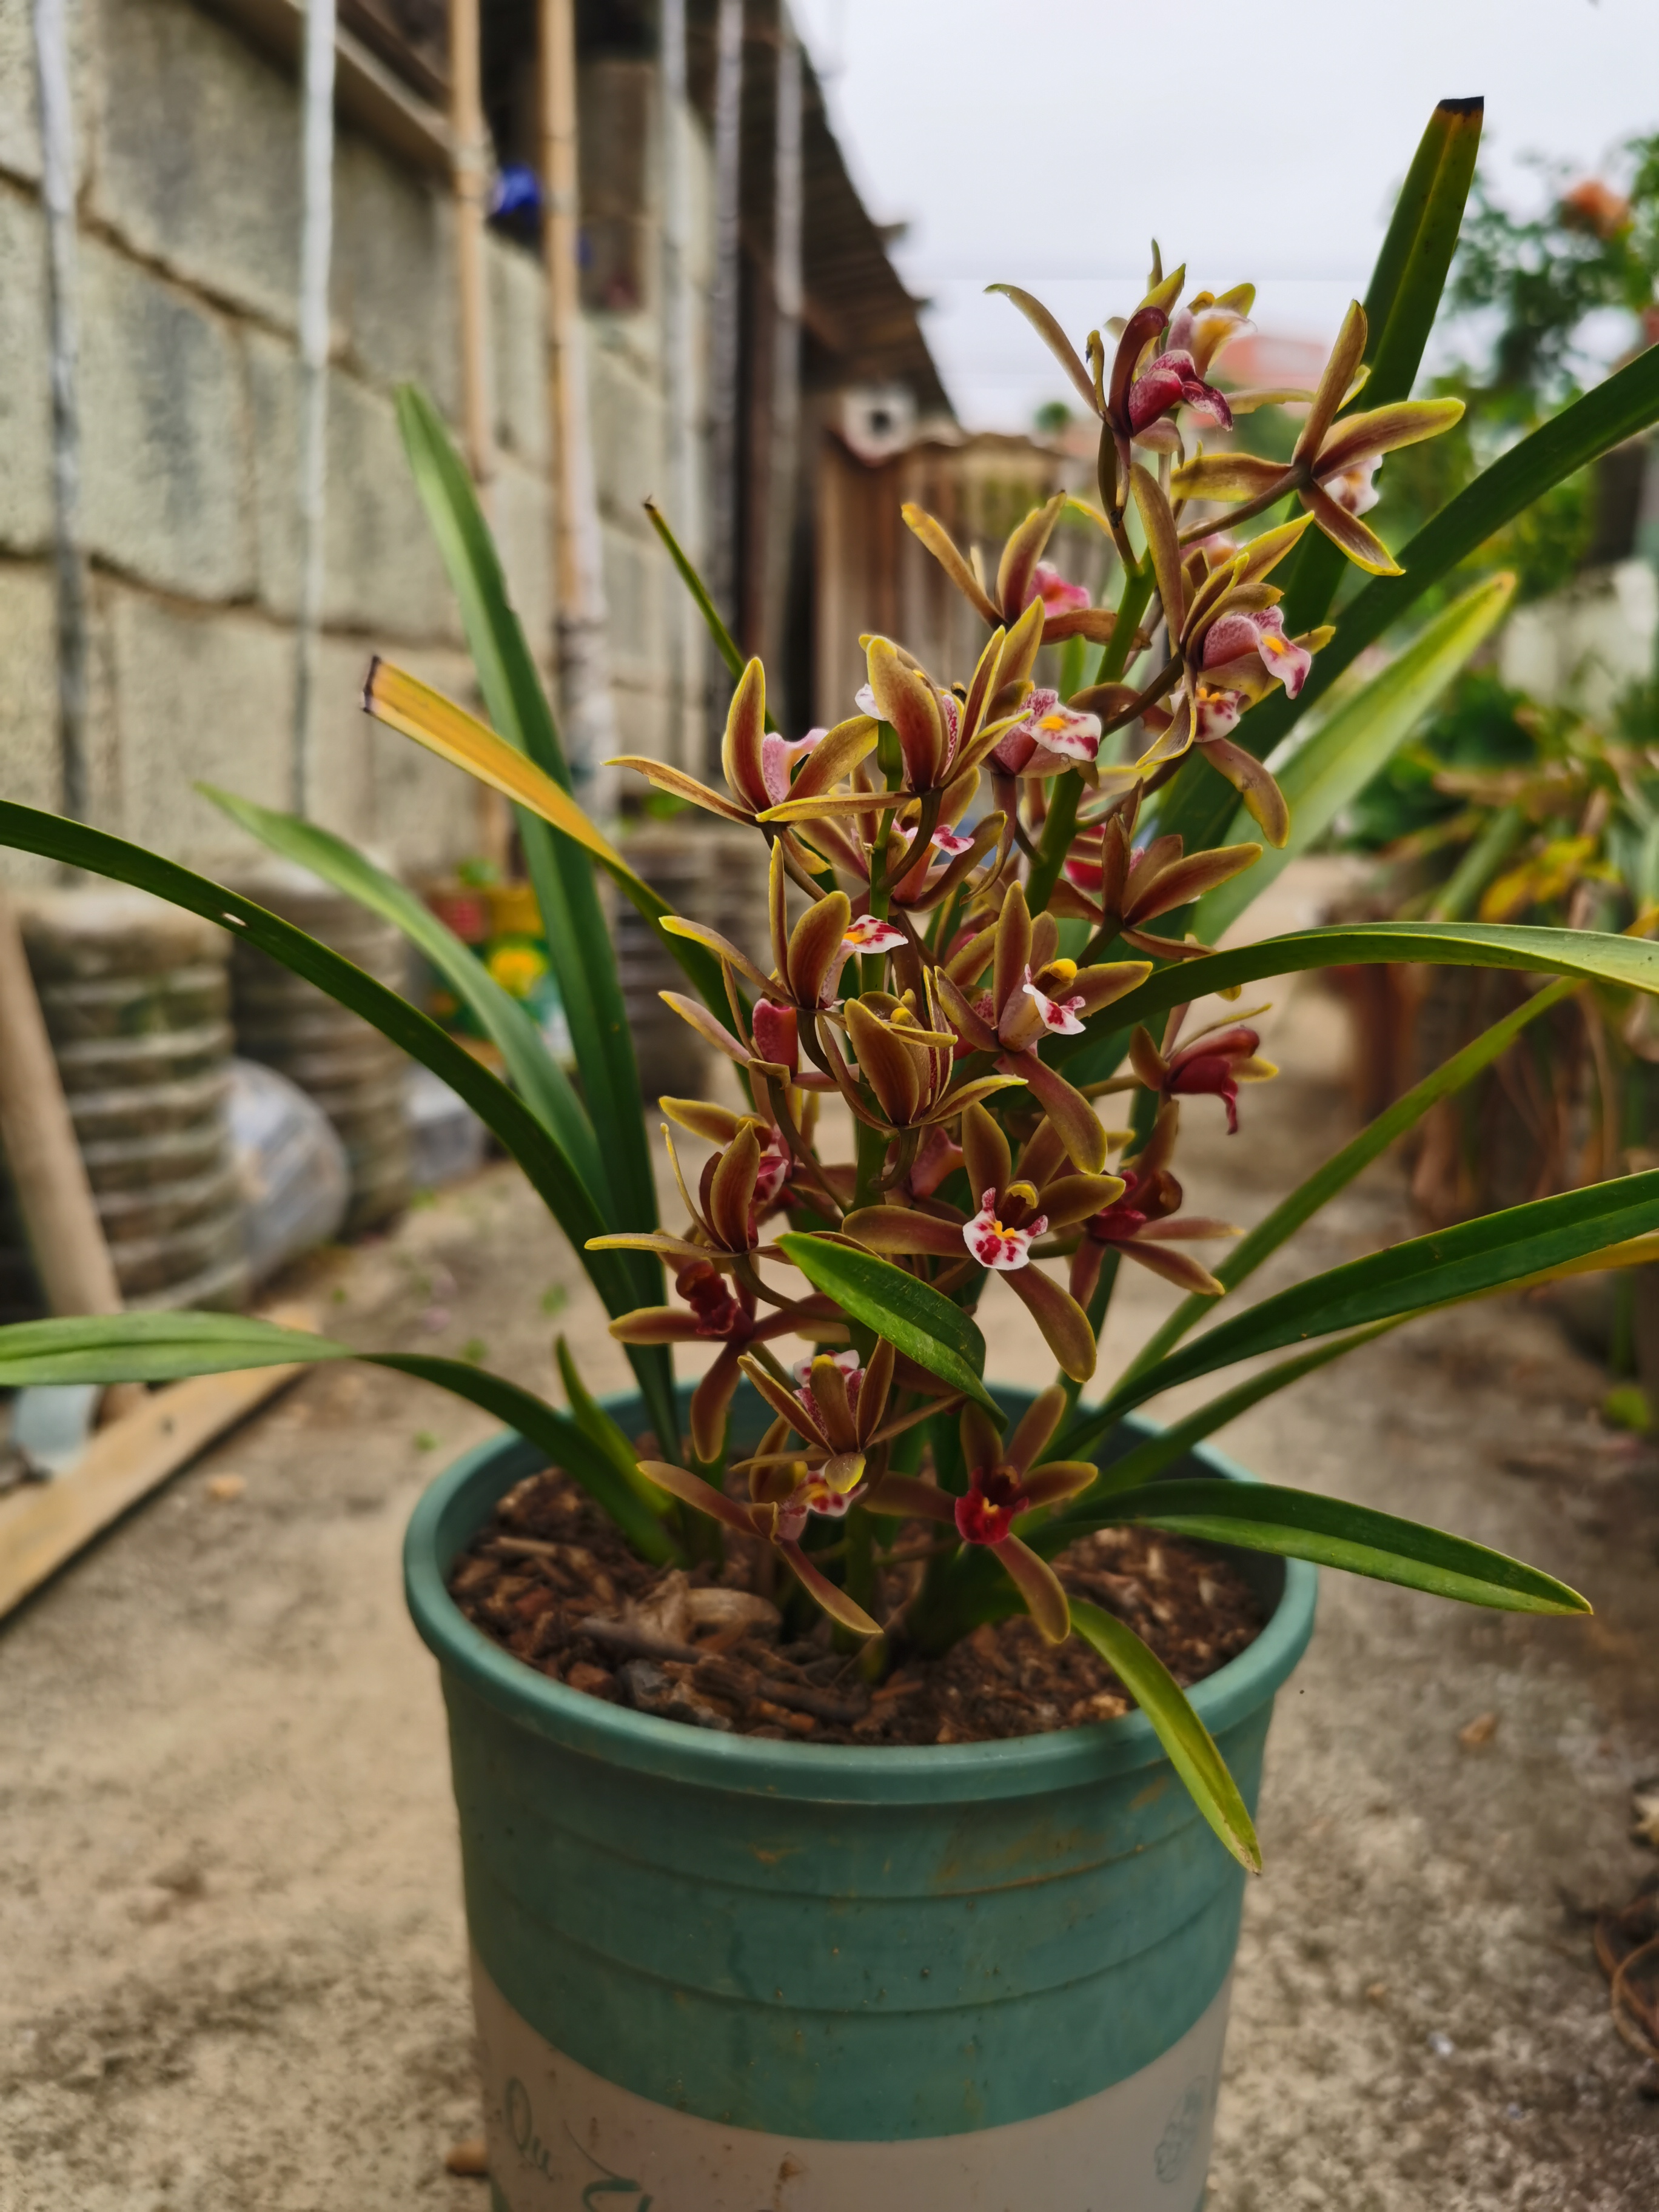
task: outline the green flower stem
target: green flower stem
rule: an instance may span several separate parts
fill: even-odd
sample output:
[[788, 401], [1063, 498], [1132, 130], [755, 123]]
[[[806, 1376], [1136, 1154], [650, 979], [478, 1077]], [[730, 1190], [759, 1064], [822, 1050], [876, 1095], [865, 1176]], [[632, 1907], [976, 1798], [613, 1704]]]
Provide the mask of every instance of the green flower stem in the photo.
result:
[[[1121, 1262], [1121, 1254], [1115, 1249], [1109, 1249], [1103, 1258], [1097, 1282], [1085, 1310], [1090, 1328], [1098, 1346]], [[1068, 1407], [1076, 1407], [1082, 1386], [1075, 1379], [1061, 1375], [1059, 1379], [1065, 1392]]]
[[[1057, 777], [1042, 839], [1027, 888], [1028, 905], [1034, 915], [1045, 909], [1074, 836], [1082, 787], [1079, 775], [1068, 774]], [[1116, 681], [1121, 677], [1139, 623], [1154, 589], [1151, 561], [1128, 573], [1117, 612], [1115, 629], [1103, 654], [1097, 681]]]

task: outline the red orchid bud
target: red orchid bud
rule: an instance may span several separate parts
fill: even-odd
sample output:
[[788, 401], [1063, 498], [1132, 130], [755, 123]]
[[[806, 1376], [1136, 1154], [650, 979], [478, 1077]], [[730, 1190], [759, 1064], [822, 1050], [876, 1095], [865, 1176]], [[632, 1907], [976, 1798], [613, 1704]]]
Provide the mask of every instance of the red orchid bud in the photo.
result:
[[799, 1065], [798, 1020], [795, 1008], [763, 999], [757, 1001], [753, 1013], [752, 1025], [757, 1056], [795, 1073]]

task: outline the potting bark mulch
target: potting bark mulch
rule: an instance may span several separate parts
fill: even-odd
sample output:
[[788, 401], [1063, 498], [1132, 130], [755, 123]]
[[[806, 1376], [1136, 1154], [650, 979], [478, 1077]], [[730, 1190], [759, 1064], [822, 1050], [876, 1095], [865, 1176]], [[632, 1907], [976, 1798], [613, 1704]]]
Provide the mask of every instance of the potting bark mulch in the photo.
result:
[[[828, 1619], [785, 1620], [790, 1579], [768, 1547], [727, 1534], [724, 1565], [665, 1570], [641, 1560], [614, 1525], [561, 1470], [552, 1468], [520, 1482], [453, 1569], [448, 1587], [460, 1610], [497, 1644], [540, 1672], [587, 1695], [692, 1725], [776, 1740], [908, 1746], [979, 1741], [1037, 1734], [1124, 1714], [1133, 1703], [1115, 1674], [1078, 1637], [1051, 1647], [1024, 1615], [978, 1627], [940, 1658], [903, 1656], [886, 1680], [872, 1688], [861, 1675], [859, 1655], [833, 1650]], [[1068, 1590], [1112, 1612], [1140, 1635], [1184, 1686], [1207, 1676], [1250, 1644], [1264, 1625], [1261, 1606], [1237, 1567], [1204, 1547], [1153, 1532], [1122, 1529], [1085, 1536], [1053, 1563]], [[883, 1595], [890, 1615], [920, 1583], [921, 1559], [908, 1557], [884, 1570]], [[924, 1552], [939, 1532], [919, 1525], [894, 1547], [896, 1553]]]

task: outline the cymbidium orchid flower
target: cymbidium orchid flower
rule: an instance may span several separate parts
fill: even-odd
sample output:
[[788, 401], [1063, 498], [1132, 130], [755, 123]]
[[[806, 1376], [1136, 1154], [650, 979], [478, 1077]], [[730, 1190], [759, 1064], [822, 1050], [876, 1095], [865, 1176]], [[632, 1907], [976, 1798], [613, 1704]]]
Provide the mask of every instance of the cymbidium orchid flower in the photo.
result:
[[1293, 492], [1319, 527], [1357, 566], [1374, 574], [1402, 573], [1384, 544], [1358, 517], [1376, 501], [1371, 477], [1384, 454], [1449, 430], [1462, 417], [1463, 403], [1455, 399], [1401, 400], [1337, 420], [1338, 411], [1352, 396], [1365, 349], [1368, 328], [1364, 309], [1353, 302], [1312, 398], [1288, 466], [1242, 451], [1200, 454], [1176, 469], [1170, 488], [1176, 499], [1247, 502], [1250, 512], [1260, 511]]
[[1066, 1595], [1051, 1567], [1022, 1540], [1016, 1529], [1022, 1516], [1073, 1498], [1096, 1480], [1097, 1471], [1091, 1462], [1042, 1459], [1068, 1403], [1064, 1390], [1056, 1384], [1036, 1397], [1006, 1442], [978, 1406], [964, 1407], [961, 1419], [962, 1449], [969, 1474], [969, 1490], [957, 1498], [914, 1478], [889, 1474], [874, 1483], [869, 1502], [872, 1511], [944, 1523], [967, 1544], [988, 1547], [1011, 1577], [1043, 1637], [1052, 1643], [1064, 1642], [1071, 1626]]
[[842, 1223], [843, 1234], [885, 1256], [933, 1256], [955, 1262], [964, 1272], [976, 1265], [1000, 1274], [1030, 1311], [1064, 1372], [1080, 1382], [1093, 1373], [1097, 1347], [1085, 1315], [1071, 1297], [1030, 1261], [1030, 1242], [1042, 1233], [1074, 1227], [1121, 1194], [1121, 1177], [1072, 1172], [1061, 1133], [1047, 1116], [1023, 1148], [1017, 1167], [1004, 1133], [983, 1107], [975, 1103], [962, 1115], [963, 1164], [981, 1209], [973, 1220], [936, 1196], [906, 1204], [895, 1189], [884, 1205], [855, 1209]]
[[1010, 1070], [957, 1082], [955, 1034], [939, 1011], [933, 973], [923, 972], [923, 1003], [869, 991], [846, 1002], [842, 1016], [857, 1070], [874, 1098], [874, 1111], [864, 1103], [851, 1070], [831, 1038], [825, 1041], [831, 1070], [856, 1118], [895, 1137], [928, 1130], [995, 1092], [1018, 1085], [1023, 1079]]
[[908, 526], [939, 562], [950, 578], [988, 625], [1012, 629], [1035, 605], [1042, 608], [1041, 644], [1053, 644], [1079, 636], [1103, 645], [1113, 636], [1116, 620], [1110, 610], [1091, 606], [1086, 588], [1066, 581], [1054, 567], [1040, 558], [1067, 501], [1061, 492], [1032, 512], [1009, 536], [1000, 560], [994, 590], [988, 588], [976, 556], [965, 558], [943, 525], [915, 504], [906, 504], [901, 511]]
[[1152, 933], [1146, 926], [1162, 915], [1188, 905], [1250, 866], [1261, 853], [1259, 845], [1245, 843], [1184, 855], [1182, 836], [1174, 832], [1139, 848], [1131, 842], [1135, 817], [1133, 799], [1115, 808], [1101, 825], [1086, 824], [1079, 830], [1065, 866], [1065, 885], [1058, 888], [1052, 910], [1091, 921], [1107, 941], [1117, 937], [1156, 957], [1182, 957], [1190, 948]]
[[[872, 720], [860, 714], [829, 730], [815, 730], [792, 744], [766, 729], [765, 678], [761, 661], [752, 658], [740, 676], [731, 702], [722, 744], [722, 764], [730, 795], [725, 797], [669, 764], [644, 757], [620, 756], [606, 765], [635, 769], [659, 788], [730, 822], [748, 825], [791, 795], [803, 799], [832, 791], [875, 746], [878, 731]], [[804, 763], [792, 781], [792, 770], [797, 762]]]
[[1145, 1087], [1158, 1091], [1166, 1099], [1200, 1095], [1218, 1096], [1225, 1106], [1228, 1133], [1238, 1133], [1237, 1091], [1240, 1083], [1270, 1080], [1279, 1072], [1273, 1064], [1259, 1057], [1260, 1034], [1247, 1024], [1228, 1018], [1194, 1036], [1184, 1045], [1176, 1045], [1182, 1008], [1172, 1020], [1161, 1051], [1144, 1028], [1137, 1029], [1131, 1040], [1130, 1058], [1135, 1076]]
[[1102, 726], [1097, 714], [1076, 711], [1061, 704], [1056, 690], [1038, 686], [1030, 692], [1019, 715], [989, 753], [989, 764], [994, 775], [1046, 777], [1095, 760], [1099, 748]]
[[1209, 1240], [1238, 1234], [1231, 1224], [1205, 1217], [1177, 1216], [1182, 1203], [1182, 1188], [1168, 1167], [1178, 1127], [1179, 1106], [1171, 1099], [1161, 1106], [1152, 1133], [1138, 1153], [1119, 1163], [1125, 1186], [1119, 1198], [1086, 1221], [1072, 1260], [1069, 1287], [1072, 1297], [1086, 1308], [1097, 1282], [1106, 1253], [1116, 1252], [1188, 1291], [1218, 1297], [1225, 1287], [1190, 1254], [1170, 1249], [1174, 1243]]
[[[998, 1054], [1000, 1070], [1022, 1078], [1060, 1130], [1073, 1163], [1086, 1174], [1097, 1174], [1106, 1158], [1105, 1133], [1085, 1098], [1039, 1057], [1036, 1048], [1047, 1035], [1075, 1033], [1071, 1026], [1140, 984], [1150, 971], [1145, 963], [1131, 962], [1084, 967], [1058, 957], [1058, 926], [1051, 914], [1031, 920], [1022, 886], [1015, 882], [1006, 895], [994, 933], [984, 932], [938, 973], [940, 1006], [964, 1046]], [[975, 994], [969, 986], [988, 963], [993, 971], [989, 992]]]

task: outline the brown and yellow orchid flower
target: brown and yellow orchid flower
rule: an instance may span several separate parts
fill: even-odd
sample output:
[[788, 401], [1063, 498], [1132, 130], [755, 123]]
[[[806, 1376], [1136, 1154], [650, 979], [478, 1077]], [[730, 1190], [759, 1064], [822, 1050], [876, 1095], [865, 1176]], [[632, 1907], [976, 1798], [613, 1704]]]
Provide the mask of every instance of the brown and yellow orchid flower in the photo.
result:
[[640, 1308], [616, 1318], [609, 1324], [611, 1335], [627, 1345], [669, 1345], [716, 1340], [723, 1348], [693, 1390], [689, 1420], [693, 1449], [699, 1460], [712, 1463], [721, 1450], [728, 1411], [740, 1376], [740, 1363], [750, 1346], [809, 1329], [827, 1338], [837, 1335], [840, 1317], [831, 1301], [814, 1297], [800, 1306], [757, 1320], [756, 1294], [746, 1284], [732, 1286], [710, 1259], [690, 1261], [676, 1275], [675, 1289], [685, 1305]]
[[831, 1068], [853, 1113], [866, 1124], [900, 1137], [927, 1131], [996, 1091], [1018, 1085], [1024, 1078], [1014, 1070], [956, 1082], [957, 1036], [939, 1010], [935, 971], [924, 969], [921, 1006], [912, 993], [899, 998], [872, 991], [846, 1001], [842, 1016], [858, 1071], [874, 1100], [874, 1111], [862, 1100], [852, 1072], [830, 1039], [825, 1039]]
[[[1048, 1035], [1079, 1033], [1085, 1018], [1145, 981], [1151, 968], [1142, 961], [1083, 967], [1058, 956], [1058, 925], [1051, 913], [1031, 919], [1023, 887], [1015, 882], [1006, 892], [993, 938], [983, 933], [937, 973], [940, 1005], [964, 1046], [999, 1054], [999, 1069], [1022, 1078], [1060, 1129], [1074, 1164], [1086, 1174], [1097, 1174], [1106, 1158], [1106, 1134], [1084, 1097], [1038, 1057], [1037, 1048]], [[989, 960], [993, 971], [990, 989], [972, 996], [971, 984]]]
[[1109, 942], [1118, 936], [1141, 951], [1162, 958], [1188, 957], [1207, 950], [1195, 942], [1187, 946], [1148, 933], [1148, 923], [1187, 905], [1250, 866], [1261, 855], [1261, 846], [1246, 842], [1185, 856], [1182, 836], [1172, 832], [1139, 849], [1132, 844], [1134, 811], [1133, 793], [1129, 803], [1115, 809], [1102, 824], [1085, 823], [1078, 833], [1064, 866], [1065, 884], [1052, 904], [1057, 913], [1090, 921]]
[[1091, 1462], [1041, 1459], [1068, 1404], [1065, 1391], [1056, 1384], [1037, 1396], [1005, 1443], [981, 1407], [964, 1407], [961, 1421], [963, 1456], [969, 1473], [967, 1492], [955, 1497], [915, 1478], [889, 1474], [874, 1483], [868, 1502], [874, 1511], [951, 1525], [964, 1544], [988, 1547], [1007, 1572], [1045, 1640], [1060, 1644], [1071, 1632], [1066, 1594], [1052, 1568], [1025, 1544], [1017, 1531], [1023, 1515], [1073, 1498], [1097, 1479], [1097, 1470]]
[[842, 1233], [884, 1256], [933, 1257], [953, 1263], [956, 1272], [976, 1266], [1002, 1274], [1034, 1317], [1064, 1372], [1078, 1382], [1087, 1381], [1094, 1370], [1097, 1347], [1085, 1316], [1073, 1298], [1031, 1261], [1031, 1244], [1043, 1233], [1075, 1227], [1117, 1199], [1124, 1186], [1117, 1176], [1072, 1173], [1062, 1133], [1046, 1117], [1024, 1147], [1016, 1170], [1006, 1135], [982, 1107], [974, 1104], [962, 1116], [963, 1165], [980, 1211], [970, 1219], [938, 1197], [908, 1205], [890, 1193], [890, 1203], [854, 1210], [842, 1223]]
[[1336, 421], [1338, 411], [1351, 396], [1366, 344], [1367, 327], [1364, 308], [1352, 302], [1313, 398], [1288, 466], [1241, 452], [1199, 455], [1175, 471], [1170, 489], [1176, 498], [1247, 502], [1250, 512], [1259, 512], [1293, 491], [1322, 532], [1355, 564], [1370, 574], [1392, 575], [1402, 573], [1382, 542], [1358, 518], [1376, 501], [1371, 477], [1385, 454], [1449, 430], [1463, 416], [1463, 402], [1453, 398], [1396, 401]]
[[1170, 1246], [1238, 1235], [1233, 1225], [1209, 1218], [1180, 1215], [1183, 1190], [1168, 1166], [1178, 1127], [1179, 1105], [1172, 1099], [1162, 1104], [1152, 1133], [1139, 1152], [1119, 1164], [1125, 1186], [1118, 1199], [1087, 1220], [1073, 1256], [1069, 1286], [1072, 1297], [1085, 1308], [1097, 1285], [1106, 1253], [1117, 1252], [1188, 1292], [1213, 1297], [1224, 1295], [1224, 1285], [1193, 1256]]
[[1241, 1083], [1270, 1080], [1279, 1073], [1274, 1065], [1259, 1057], [1260, 1035], [1249, 1024], [1228, 1018], [1196, 1034], [1183, 1046], [1176, 1042], [1185, 1009], [1181, 1007], [1171, 1018], [1161, 1051], [1145, 1028], [1136, 1029], [1130, 1043], [1130, 1062], [1140, 1084], [1170, 1100], [1183, 1096], [1212, 1095], [1221, 1097], [1226, 1110], [1228, 1133], [1238, 1133], [1237, 1091]]
[[994, 589], [988, 587], [975, 555], [965, 558], [943, 525], [919, 507], [907, 502], [901, 511], [907, 525], [932, 554], [981, 618], [992, 627], [1012, 628], [1034, 605], [1042, 607], [1040, 644], [1048, 645], [1080, 636], [1094, 643], [1106, 643], [1113, 635], [1116, 618], [1111, 610], [1091, 606], [1086, 588], [1066, 581], [1042, 556], [1068, 497], [1060, 492], [1027, 515], [1005, 542]]
[[828, 730], [816, 729], [793, 743], [766, 729], [765, 675], [759, 659], [750, 659], [739, 678], [731, 701], [722, 744], [722, 766], [730, 795], [722, 795], [671, 765], [644, 757], [622, 756], [606, 764], [638, 771], [659, 788], [726, 820], [745, 825], [765, 819], [769, 811], [792, 796], [805, 802], [833, 790], [877, 744], [877, 726], [870, 717], [859, 714]]

